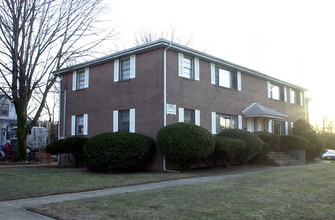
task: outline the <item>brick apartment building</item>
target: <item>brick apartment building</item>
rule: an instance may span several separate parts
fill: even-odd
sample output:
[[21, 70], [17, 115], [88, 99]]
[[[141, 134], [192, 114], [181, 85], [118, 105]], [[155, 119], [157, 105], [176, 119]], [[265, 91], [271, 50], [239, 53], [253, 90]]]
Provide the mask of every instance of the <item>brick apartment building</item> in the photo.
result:
[[[160, 40], [142, 45], [60, 70], [57, 74], [61, 76], [60, 137], [83, 136], [90, 137], [106, 132], [126, 131], [144, 134], [155, 138], [159, 129], [166, 125], [177, 122], [190, 122], [208, 129], [212, 134], [216, 134], [225, 128], [237, 128], [252, 131], [265, 130], [283, 135], [290, 134], [293, 122], [301, 118], [308, 119], [308, 106], [304, 93], [306, 89], [300, 87], [204, 53], [166, 40]], [[159, 160], [152, 167], [161, 167]]]

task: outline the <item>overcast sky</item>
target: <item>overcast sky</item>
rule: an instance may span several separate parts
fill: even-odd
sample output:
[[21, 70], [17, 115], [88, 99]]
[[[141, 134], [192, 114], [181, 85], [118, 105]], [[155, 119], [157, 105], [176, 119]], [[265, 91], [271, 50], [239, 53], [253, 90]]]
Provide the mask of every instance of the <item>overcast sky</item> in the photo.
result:
[[311, 106], [311, 115], [312, 123], [317, 120], [321, 120], [323, 115], [329, 116], [333, 114], [335, 108], [334, 93], [334, 68], [335, 34], [334, 27], [335, 15], [334, 11], [335, 1], [317, 0], [312, 1], [304, 0], [282, 0], [278, 1], [268, 0], [209, 0], [205, 1], [191, 0], [171, 0], [167, 1], [153, 0], [106, 0], [111, 6], [108, 17], [119, 33], [117, 42], [122, 47], [127, 48], [133, 46], [134, 38], [134, 33], [146, 31], [158, 32], [165, 31], [175, 28], [176, 34], [186, 40], [192, 38], [192, 48], [197, 49], [226, 60], [261, 72], [308, 89], [308, 96], [313, 99]]

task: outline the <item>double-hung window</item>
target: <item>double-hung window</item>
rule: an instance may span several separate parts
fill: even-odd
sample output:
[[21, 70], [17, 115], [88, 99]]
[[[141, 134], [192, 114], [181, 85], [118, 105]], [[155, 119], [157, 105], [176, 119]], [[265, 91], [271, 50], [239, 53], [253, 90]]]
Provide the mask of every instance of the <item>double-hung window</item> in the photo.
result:
[[233, 128], [237, 128], [237, 116], [232, 115], [216, 114], [216, 123], [217, 131], [220, 132], [225, 129]]
[[181, 77], [185, 78], [199, 81], [199, 59], [179, 53], [179, 59], [178, 57], [179, 66], [178, 75]]
[[123, 111], [119, 111], [119, 131], [125, 131], [129, 132], [129, 125], [130, 119], [129, 114], [129, 110], [121, 110]]
[[193, 60], [191, 57], [185, 56], [184, 55], [183, 64], [183, 75], [185, 78], [194, 79], [194, 75]]
[[88, 115], [86, 114], [82, 114], [80, 115], [74, 115], [72, 116], [71, 129], [71, 134], [72, 136], [77, 135], [87, 135], [88, 133]]
[[130, 58], [122, 60], [121, 59], [120, 72], [120, 78], [121, 80], [125, 80], [130, 79]]
[[179, 122], [185, 122], [193, 124], [200, 126], [200, 110], [189, 109], [179, 108]]
[[272, 83], [268, 81], [267, 83], [268, 91], [268, 98], [276, 100], [281, 100], [287, 102], [287, 88], [284, 86], [277, 85]]
[[223, 68], [219, 66], [217, 66], [213, 63], [211, 63], [211, 83], [214, 85], [223, 87], [233, 89], [240, 91], [242, 90], [241, 77], [241, 72], [234, 70], [226, 68]]
[[303, 92], [300, 91], [300, 92], [296, 90], [290, 88], [290, 103], [294, 104], [298, 104], [303, 105]]
[[3, 116], [8, 116], [9, 114], [9, 105], [7, 104], [1, 104], [0, 111], [0, 115]]
[[73, 72], [73, 81], [72, 90], [78, 90], [86, 88], [88, 88], [89, 84], [89, 68], [84, 68], [86, 69], [83, 69], [76, 71]]
[[189, 122], [187, 123], [195, 124], [195, 110], [189, 109], [184, 109], [184, 122]]
[[125, 109], [127, 110], [122, 110], [118, 111], [118, 110], [113, 111], [113, 131], [116, 132], [121, 131], [125, 131], [134, 133], [135, 131], [135, 109]]
[[77, 89], [81, 89], [85, 88], [85, 72], [84, 70], [80, 70], [79, 72], [78, 70], [78, 76], [77, 85]]
[[223, 129], [235, 128], [242, 129], [242, 115], [237, 115], [239, 116], [234, 115], [222, 114], [214, 112], [212, 112], [212, 134], [216, 134], [220, 133]]
[[135, 68], [136, 62], [136, 56], [134, 55], [131, 56], [126, 58], [114, 60], [114, 82], [115, 82], [132, 79], [135, 78], [136, 72], [135, 74], [136, 66]]
[[228, 88], [237, 89], [237, 74], [235, 71], [231, 71], [217, 67], [215, 67], [215, 85], [224, 87]]

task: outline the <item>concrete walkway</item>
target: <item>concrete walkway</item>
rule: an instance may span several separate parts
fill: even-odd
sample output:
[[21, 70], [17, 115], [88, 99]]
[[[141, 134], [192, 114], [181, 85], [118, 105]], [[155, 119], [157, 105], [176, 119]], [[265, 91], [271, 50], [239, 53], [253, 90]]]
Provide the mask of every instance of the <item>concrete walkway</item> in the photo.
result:
[[5, 201], [0, 202], [0, 219], [11, 220], [16, 220], [20, 219], [29, 220], [40, 220], [53, 219], [48, 217], [37, 214], [29, 211], [24, 208], [26, 207], [54, 203], [75, 200], [92, 198], [115, 195], [118, 194], [157, 189], [176, 186], [192, 184], [237, 177], [250, 175], [286, 168], [284, 167], [262, 167], [257, 169], [239, 171], [217, 175], [202, 177], [198, 177], [175, 180], [153, 183], [121, 187], [106, 189], [102, 190], [98, 190], [76, 193], [72, 193], [48, 196], [33, 198]]

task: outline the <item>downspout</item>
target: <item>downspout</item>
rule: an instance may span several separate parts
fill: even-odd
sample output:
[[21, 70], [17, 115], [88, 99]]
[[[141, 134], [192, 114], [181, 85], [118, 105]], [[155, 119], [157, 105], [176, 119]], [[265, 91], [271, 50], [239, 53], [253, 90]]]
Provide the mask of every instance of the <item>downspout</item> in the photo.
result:
[[64, 106], [63, 121], [63, 137], [64, 139], [66, 135], [65, 134], [65, 130], [66, 120], [65, 122], [66, 118], [66, 101], [67, 93], [67, 89], [65, 89], [64, 92]]
[[[58, 140], [62, 139], [61, 138], [60, 131], [61, 130], [60, 127], [61, 111], [61, 93], [62, 89], [61, 89], [62, 87], [61, 86], [63, 78], [63, 76], [62, 75], [58, 75], [60, 78], [59, 93], [59, 117], [58, 122], [59, 120], [58, 125]], [[57, 165], [60, 165], [60, 154], [58, 154]]]
[[[59, 122], [60, 122], [61, 114], [61, 85], [63, 78], [63, 76], [61, 75], [59, 75], [60, 79], [59, 92]], [[60, 129], [61, 131], [60, 127], [60, 123], [59, 123], [58, 124], [58, 140], [60, 140]]]
[[[164, 77], [163, 82], [164, 80], [164, 92], [163, 90], [164, 96], [164, 126], [165, 128], [167, 121], [166, 123], [167, 116], [166, 118], [167, 112], [167, 90], [166, 86], [167, 68], [166, 60], [167, 58], [167, 50], [172, 46], [171, 42], [170, 45], [164, 49]], [[166, 159], [164, 153], [163, 156], [163, 171], [166, 172], [178, 172], [180, 171], [170, 170], [166, 169]]]

